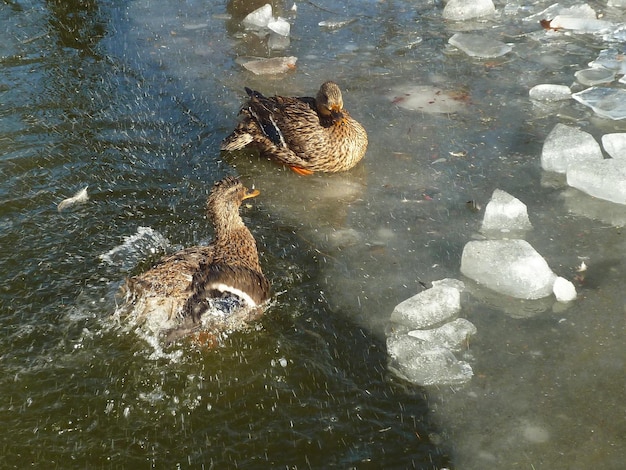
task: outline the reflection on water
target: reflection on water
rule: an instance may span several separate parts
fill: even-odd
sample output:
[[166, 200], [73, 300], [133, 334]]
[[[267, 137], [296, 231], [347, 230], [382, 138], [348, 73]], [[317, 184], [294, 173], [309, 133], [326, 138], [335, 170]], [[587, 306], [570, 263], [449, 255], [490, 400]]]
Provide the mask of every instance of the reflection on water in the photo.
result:
[[[625, 451], [623, 412], [624, 247], [620, 207], [602, 204], [545, 177], [538, 164], [542, 142], [556, 122], [576, 122], [594, 135], [625, 131], [623, 123], [601, 121], [573, 101], [537, 108], [528, 101], [528, 89], [539, 83], [572, 84], [574, 72], [593, 60], [606, 44], [593, 35], [548, 35], [522, 16], [541, 11], [547, 4], [513, 7], [489, 21], [460, 24], [443, 22], [439, 5], [402, 2], [319, 3], [273, 4], [276, 13], [291, 22], [291, 43], [285, 51], [270, 52], [264, 39], [246, 32], [238, 24], [248, 3], [176, 2], [27, 2], [6, 4], [0, 15], [9, 32], [0, 47], [0, 176], [0, 265], [5, 276], [0, 295], [0, 356], [3, 361], [0, 414], [6, 428], [0, 460], [5, 467], [124, 466], [351, 468], [619, 468]], [[233, 335], [221, 350], [207, 352], [190, 345], [166, 348], [161, 355], [138, 334], [111, 320], [117, 289], [130, 270], [143, 268], [150, 260], [133, 260], [132, 266], [104, 263], [98, 258], [147, 226], [178, 247], [191, 246], [212, 238], [202, 209], [212, 183], [226, 174], [236, 174], [262, 191], [257, 203], [243, 211], [278, 296], [256, 330]], [[468, 199], [484, 204], [497, 187], [526, 203], [534, 229], [526, 236], [559, 275], [575, 281], [580, 299], [565, 307], [546, 302], [512, 302], [476, 288], [462, 313], [479, 328], [465, 354], [476, 376], [462, 388], [422, 390], [392, 377], [388, 372], [383, 330], [394, 306], [439, 279], [458, 276], [462, 248], [479, 230], [483, 212], [467, 210]], [[251, 154], [219, 155], [219, 142], [234, 127], [246, 85], [268, 94], [310, 95], [330, 77], [342, 86], [346, 108], [368, 129], [371, 143], [363, 163], [347, 174], [304, 178]], [[484, 30], [515, 47], [507, 56], [489, 61], [474, 60], [447, 46], [447, 39], [460, 29]], [[432, 114], [394, 104], [402, 86], [441, 90], [463, 103], [461, 112]], [[237, 57], [266, 57], [283, 54], [298, 56], [298, 69], [283, 76], [254, 77], [237, 64]], [[88, 185], [89, 200], [58, 213], [56, 205]], [[341, 29], [320, 28], [320, 21], [347, 21]], [[612, 21], [623, 21], [622, 11], [606, 11]], [[589, 270], [576, 272], [583, 259]]]

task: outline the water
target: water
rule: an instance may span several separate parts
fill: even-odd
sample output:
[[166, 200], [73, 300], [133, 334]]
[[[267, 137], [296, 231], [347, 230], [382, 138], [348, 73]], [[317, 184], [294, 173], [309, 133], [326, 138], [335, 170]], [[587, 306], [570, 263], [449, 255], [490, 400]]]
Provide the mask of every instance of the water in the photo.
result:
[[[608, 44], [598, 35], [548, 34], [521, 18], [549, 7], [549, 3], [497, 5], [498, 19], [457, 24], [442, 21], [438, 3], [361, 2], [339, 7], [333, 2], [298, 2], [295, 17], [278, 3], [273, 9], [291, 22], [290, 46], [279, 54], [298, 56], [297, 70], [280, 77], [256, 77], [239, 66], [238, 58], [268, 57], [267, 45], [237, 26], [244, 13], [236, 2], [128, 2], [13, 2], [0, 9], [6, 32], [0, 47], [0, 174], [1, 317], [0, 466], [7, 468], [235, 467], [254, 468], [620, 468], [626, 451], [624, 416], [624, 239], [615, 204], [590, 210], [587, 197], [564, 190], [564, 181], [540, 170], [541, 143], [557, 122], [577, 125], [600, 141], [601, 134], [626, 131], [623, 122], [603, 120], [573, 100], [540, 107], [529, 100], [527, 91], [538, 83], [573, 84], [575, 72], [586, 68]], [[150, 265], [147, 258], [134, 268], [104, 263], [99, 258], [144, 227], [153, 228], [177, 247], [206, 241], [212, 236], [202, 212], [211, 184], [225, 174], [238, 174], [263, 192], [243, 213], [261, 248], [264, 268], [279, 296], [258, 329], [233, 335], [222, 349], [208, 352], [191, 347], [163, 350], [108, 318], [115, 309], [115, 292], [125, 275]], [[526, 237], [559, 276], [575, 281], [580, 299], [566, 307], [554, 303], [514, 301], [476, 289], [461, 311], [479, 329], [462, 358], [471, 364], [475, 377], [464, 387], [422, 389], [405, 383], [388, 373], [384, 329], [394, 306], [439, 278], [458, 277], [462, 247], [478, 233], [483, 213], [467, 210], [468, 199], [484, 205], [497, 187], [525, 202], [533, 229]], [[346, 106], [369, 130], [370, 146], [364, 162], [348, 174], [303, 178], [252, 155], [221, 159], [218, 142], [233, 128], [245, 85], [267, 93], [312, 94], [329, 77], [342, 84]], [[388, 96], [392, 90], [427, 85], [453, 94], [462, 105], [457, 113], [429, 114], [396, 106]], [[454, 33], [475, 28], [515, 47], [508, 55], [492, 60], [473, 59], [446, 44]], [[90, 200], [58, 213], [57, 204], [88, 186]], [[611, 22], [623, 22], [623, 11], [592, 2]], [[345, 25], [336, 29], [317, 26], [322, 21]], [[583, 260], [589, 269], [576, 272]]]

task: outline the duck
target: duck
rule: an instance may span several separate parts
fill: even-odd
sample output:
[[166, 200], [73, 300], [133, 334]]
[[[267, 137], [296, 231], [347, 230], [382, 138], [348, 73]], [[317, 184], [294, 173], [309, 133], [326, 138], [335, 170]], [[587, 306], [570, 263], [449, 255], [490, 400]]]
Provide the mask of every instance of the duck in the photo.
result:
[[315, 172], [335, 173], [349, 170], [362, 160], [366, 152], [368, 143], [367, 133], [363, 126], [353, 118], [343, 106], [342, 92], [334, 81], [326, 81], [320, 87], [315, 98], [309, 97], [289, 97], [277, 96], [267, 97], [257, 91], [245, 88], [249, 99], [239, 112], [243, 117], [233, 132], [221, 142], [221, 151], [237, 151], [249, 146], [258, 149], [261, 155], [274, 159], [289, 167], [299, 175], [309, 175]]
[[243, 221], [239, 211], [244, 200], [258, 196], [260, 191], [247, 189], [238, 178], [228, 176], [214, 184], [207, 200], [206, 212], [214, 227], [214, 240], [206, 246], [192, 246], [160, 259], [152, 268], [141, 274], [128, 278], [123, 288], [126, 306], [120, 310], [134, 314], [137, 324], [147, 324], [150, 331], [165, 335], [166, 344], [187, 335], [193, 334], [205, 344], [216, 345], [222, 335], [244, 327], [261, 316], [270, 296], [270, 285], [261, 268], [255, 239]]

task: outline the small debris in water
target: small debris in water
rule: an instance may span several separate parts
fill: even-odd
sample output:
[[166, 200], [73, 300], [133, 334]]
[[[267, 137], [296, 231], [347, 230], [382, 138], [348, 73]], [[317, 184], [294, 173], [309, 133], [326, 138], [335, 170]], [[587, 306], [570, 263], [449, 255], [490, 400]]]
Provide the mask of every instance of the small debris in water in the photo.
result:
[[328, 30], [336, 30], [348, 25], [358, 20], [355, 18], [344, 20], [328, 20], [320, 21], [317, 25]]
[[89, 195], [88, 197], [87, 191], [88, 187], [86, 187], [76, 193], [75, 195], [60, 202], [57, 207], [58, 212], [60, 212], [67, 208], [77, 204], [82, 204], [89, 200]]

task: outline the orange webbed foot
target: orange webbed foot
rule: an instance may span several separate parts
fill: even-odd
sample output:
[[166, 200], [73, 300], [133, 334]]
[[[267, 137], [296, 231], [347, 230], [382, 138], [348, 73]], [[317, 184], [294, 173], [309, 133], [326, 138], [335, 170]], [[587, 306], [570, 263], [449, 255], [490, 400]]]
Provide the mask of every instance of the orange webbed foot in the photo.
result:
[[314, 173], [312, 170], [310, 170], [303, 168], [295, 166], [290, 166], [291, 169], [296, 173], [302, 176], [306, 176], [311, 175]]

